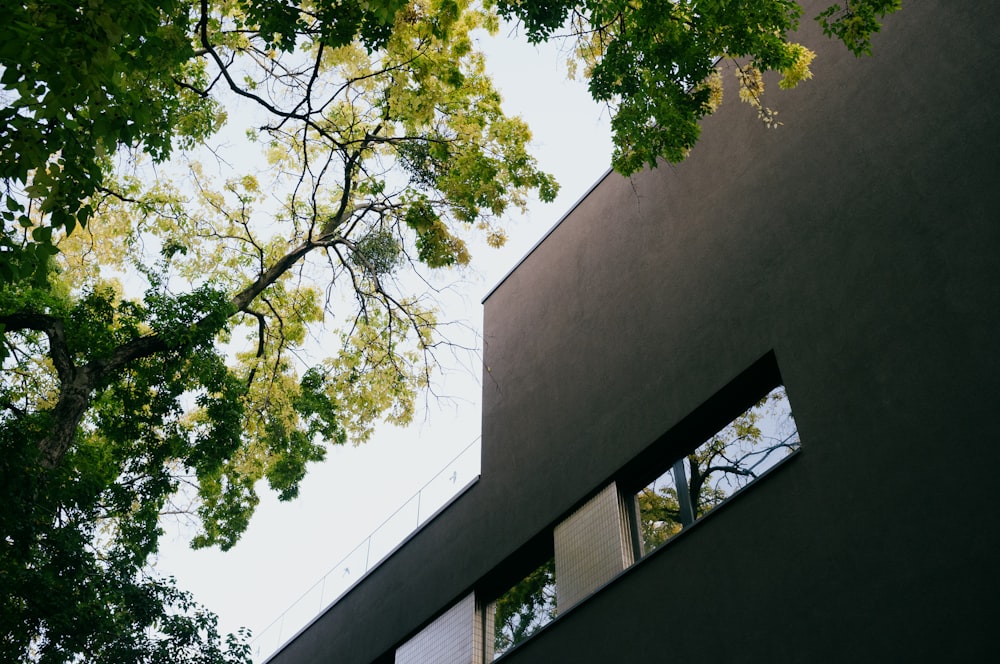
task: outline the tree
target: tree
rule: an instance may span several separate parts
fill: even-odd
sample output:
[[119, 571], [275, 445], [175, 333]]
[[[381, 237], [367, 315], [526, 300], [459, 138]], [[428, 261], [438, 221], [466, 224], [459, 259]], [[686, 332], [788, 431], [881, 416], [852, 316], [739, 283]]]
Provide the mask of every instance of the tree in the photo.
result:
[[[176, 140], [188, 146], [217, 130], [221, 117], [215, 100], [198, 93], [208, 84], [206, 59], [195, 57], [197, 44], [191, 39], [191, 3], [169, 0], [105, 0], [85, 4], [64, 0], [12, 2], [2, 2], [4, 15], [3, 42], [0, 46], [3, 94], [0, 98], [0, 176], [5, 184], [4, 234], [0, 238], [0, 281], [32, 277], [43, 281], [47, 257], [54, 253], [52, 232], [87, 224], [94, 211], [91, 199], [112, 167], [111, 158], [120, 146], [139, 146], [158, 160], [168, 156]], [[46, 224], [36, 223], [44, 215]]]
[[[407, 293], [396, 272], [412, 262], [438, 269], [470, 260], [462, 234], [480, 231], [496, 244], [503, 238], [496, 221], [532, 193], [549, 201], [557, 188], [525, 150], [530, 136], [523, 122], [505, 115], [468, 33], [476, 28], [496, 28], [492, 14], [454, 2], [302, 4], [208, 1], [144, 6], [156, 22], [115, 23], [114, 3], [78, 9], [53, 3], [58, 29], [70, 33], [81, 20], [124, 44], [92, 76], [59, 97], [63, 67], [90, 43], [47, 60], [37, 39], [18, 70], [6, 65], [8, 127], [5, 163], [12, 168], [33, 133], [67, 133], [67, 124], [86, 122], [93, 135], [68, 149], [45, 143], [18, 172], [5, 171], [8, 215], [22, 231], [4, 226], [9, 246], [42, 248], [49, 239], [60, 253], [35, 252], [37, 266], [9, 271], [0, 295], [5, 355], [0, 393], [4, 483], [3, 659], [72, 660], [81, 653], [100, 661], [240, 658], [238, 646], [224, 651], [197, 610], [178, 628], [189, 598], [144, 572], [160, 536], [159, 516], [191, 498], [200, 528], [193, 545], [231, 547], [249, 522], [262, 479], [285, 500], [294, 497], [307, 464], [324, 458], [325, 442], [363, 441], [379, 418], [405, 424], [433, 363], [435, 318], [427, 303]], [[217, 186], [199, 160], [217, 158], [199, 145], [229, 107], [247, 118], [272, 166], [263, 185], [253, 173], [231, 173]], [[308, 327], [333, 314], [343, 321], [340, 345], [326, 358], [303, 366]], [[153, 32], [177, 47], [143, 69], [131, 69]], [[25, 5], [13, 28], [28, 30], [45, 6]], [[201, 638], [209, 642], [203, 649], [185, 647]], [[145, 103], [161, 108], [130, 115]]]
[[[319, 39], [330, 49], [357, 41], [367, 49], [385, 45], [407, 3], [401, 0], [280, 3], [275, 0], [241, 0], [217, 4], [177, 0], [101, 0], [82, 7], [68, 0], [38, 0], [28, 3], [4, 2], [6, 38], [0, 49], [4, 95], [0, 117], [6, 130], [0, 137], [0, 177], [6, 185], [3, 234], [0, 238], [0, 280], [44, 277], [46, 259], [55, 252], [52, 233], [87, 224], [95, 209], [91, 200], [114, 165], [108, 159], [119, 147], [139, 145], [156, 160], [168, 158], [176, 142], [191, 146], [217, 131], [225, 116], [212, 92], [221, 62], [200, 38], [237, 40], [215, 45], [235, 57], [248, 54], [236, 42], [252, 33], [260, 37], [258, 55], [267, 59], [270, 47], [286, 53], [296, 48], [298, 38]], [[594, 96], [611, 107], [616, 146], [614, 166], [627, 175], [647, 164], [655, 168], [658, 159], [681, 161], [698, 138], [698, 119], [713, 111], [721, 100], [717, 63], [730, 59], [738, 75], [742, 98], [756, 107], [767, 124], [775, 125], [774, 112], [762, 105], [763, 71], [781, 72], [781, 85], [790, 87], [810, 77], [811, 50], [788, 40], [803, 11], [794, 0], [681, 1], [661, 0], [640, 3], [610, 0], [588, 2], [496, 0], [495, 9], [505, 18], [521, 21], [531, 42], [566, 36], [575, 40], [571, 71], [582, 65]], [[880, 29], [880, 18], [901, 8], [901, 0], [847, 0], [827, 6], [817, 17], [827, 34], [838, 37], [856, 55], [871, 53], [870, 37]], [[232, 30], [217, 31], [213, 22], [233, 20]], [[447, 13], [457, 13], [457, 4], [434, 2]], [[225, 82], [236, 91], [243, 82], [230, 77]]]
[[[738, 58], [748, 98], [759, 105], [758, 71], [775, 68], [793, 82], [807, 77], [809, 52], [786, 40], [800, 15], [796, 2], [499, 3], [479, 7], [460, 0], [137, 0], [3, 2], [5, 20], [0, 48], [0, 176], [3, 182], [0, 288], [3, 373], [0, 383], [0, 451], [5, 509], [0, 518], [1, 658], [48, 661], [226, 661], [247, 656], [237, 639], [222, 644], [211, 616], [148, 568], [165, 512], [190, 511], [199, 527], [193, 545], [231, 547], [251, 519], [262, 479], [283, 499], [293, 499], [308, 464], [323, 459], [326, 443], [363, 442], [377, 421], [409, 422], [417, 392], [427, 386], [440, 336], [433, 307], [404, 275], [410, 270], [447, 268], [469, 262], [468, 238], [478, 235], [495, 245], [503, 242], [502, 218], [534, 196], [551, 201], [558, 187], [530, 156], [528, 127], [504, 113], [474, 44], [473, 30], [497, 30], [498, 14], [523, 21], [529, 39], [548, 39], [565, 25], [595, 96], [612, 105], [620, 171], [684, 156], [719, 92], [714, 66], [719, 57]], [[863, 52], [876, 19], [899, 3], [857, 0], [824, 15], [829, 31]], [[253, 159], [214, 148], [212, 141], [235, 141], [241, 130], [267, 161], [266, 169], [233, 167]], [[317, 359], [310, 335], [335, 318], [339, 342]], [[243, 122], [228, 134], [228, 117]]]

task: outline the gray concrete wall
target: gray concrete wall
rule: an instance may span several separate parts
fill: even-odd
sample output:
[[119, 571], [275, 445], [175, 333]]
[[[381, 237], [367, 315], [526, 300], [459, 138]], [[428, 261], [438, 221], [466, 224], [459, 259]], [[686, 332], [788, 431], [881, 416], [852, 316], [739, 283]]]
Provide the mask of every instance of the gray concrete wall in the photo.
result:
[[[486, 304], [482, 479], [273, 660], [283, 663], [391, 661], [392, 649], [469, 591], [496, 592], [551, 548], [551, 527], [610, 479], [637, 478], [648, 462], [681, 453], [684, 445], [781, 371], [804, 446], [800, 455], [706, 522], [636, 566], [505, 657], [513, 664], [697, 657], [714, 661], [960, 660], [993, 652], [989, 614], [1000, 580], [995, 561], [998, 546], [996, 477], [1000, 459], [996, 422], [1000, 392], [1000, 244], [998, 4], [956, 0], [910, 0], [875, 39], [875, 57], [857, 60], [804, 19], [801, 40], [818, 51], [813, 80], [788, 93], [772, 85], [765, 98], [785, 125], [769, 131], [735, 97], [705, 123], [701, 140], [689, 160], [632, 177], [608, 176], [488, 298]], [[733, 381], [752, 365], [758, 368], [733, 387]]]

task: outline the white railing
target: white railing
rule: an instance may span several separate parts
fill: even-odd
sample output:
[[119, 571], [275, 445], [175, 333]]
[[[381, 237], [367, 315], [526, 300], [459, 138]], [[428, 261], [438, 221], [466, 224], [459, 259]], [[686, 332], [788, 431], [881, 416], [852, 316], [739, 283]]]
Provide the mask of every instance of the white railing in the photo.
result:
[[430, 518], [462, 489], [471, 483], [480, 473], [480, 438], [473, 441], [408, 500], [383, 521], [372, 533], [307, 590], [287, 609], [251, 640], [253, 662], [262, 663], [321, 612], [332, 604], [347, 590], [378, 564], [398, 545]]

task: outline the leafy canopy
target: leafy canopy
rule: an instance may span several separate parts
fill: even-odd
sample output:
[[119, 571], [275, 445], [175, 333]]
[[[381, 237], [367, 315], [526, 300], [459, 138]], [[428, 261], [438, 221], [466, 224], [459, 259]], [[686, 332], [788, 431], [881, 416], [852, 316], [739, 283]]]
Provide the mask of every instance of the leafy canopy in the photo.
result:
[[[698, 136], [697, 121], [720, 101], [719, 58], [735, 61], [743, 98], [773, 120], [760, 100], [764, 70], [779, 71], [786, 86], [808, 78], [811, 50], [787, 40], [802, 11], [790, 0], [535, 2], [443, 0], [35, 0], [3, 3], [0, 54], [0, 166], [3, 230], [0, 236], [0, 468], [5, 509], [0, 516], [0, 659], [39, 661], [241, 661], [248, 653], [238, 637], [219, 638], [213, 617], [150, 569], [165, 514], [183, 514], [197, 526], [192, 545], [232, 547], [247, 526], [265, 483], [283, 499], [293, 499], [309, 464], [323, 459], [328, 444], [365, 441], [376, 422], [408, 423], [417, 393], [427, 386], [441, 334], [432, 303], [412, 274], [470, 263], [469, 238], [503, 244], [503, 218], [535, 197], [550, 202], [558, 188], [527, 151], [531, 136], [523, 121], [505, 114], [476, 45], [476, 30], [496, 31], [500, 16], [521, 21], [530, 40], [572, 38], [574, 60], [597, 98], [612, 108], [616, 167], [624, 173], [684, 156]], [[823, 29], [863, 54], [881, 17], [899, 7], [899, 1], [855, 0], [822, 13]]]
[[[364, 441], [378, 420], [407, 424], [434, 362], [436, 320], [432, 305], [401, 274], [409, 266], [441, 268], [469, 262], [467, 238], [477, 233], [501, 243], [500, 219], [535, 195], [551, 201], [557, 186], [526, 151], [531, 134], [521, 120], [506, 115], [473, 42], [472, 30], [497, 28], [495, 15], [462, 2], [253, 2], [17, 4], [3, 50], [5, 226], [0, 318], [4, 331], [0, 424], [4, 482], [2, 660], [72, 661], [80, 653], [96, 661], [238, 660], [246, 655], [242, 645], [220, 643], [212, 619], [170, 584], [149, 575], [147, 563], [158, 547], [162, 514], [183, 512], [198, 526], [192, 545], [233, 547], [255, 509], [263, 481], [283, 499], [293, 499], [308, 464], [323, 459], [327, 444]], [[209, 150], [207, 142], [228, 115], [245, 120], [252, 139], [235, 154]], [[322, 329], [329, 340], [321, 350], [310, 338]], [[266, 164], [246, 171], [222, 162]]]
[[[780, 87], [792, 87], [812, 76], [808, 67], [815, 54], [802, 45], [789, 40], [802, 15], [801, 3], [791, 0], [594, 0], [589, 2], [498, 0], [498, 11], [504, 17], [522, 19], [528, 39], [536, 42], [565, 35], [573, 41], [570, 72], [581, 66], [593, 97], [609, 106], [615, 149], [612, 160], [614, 169], [628, 176], [644, 167], [656, 167], [658, 160], [681, 162], [695, 144], [700, 133], [699, 120], [716, 109], [722, 98], [721, 65], [726, 62], [735, 70], [742, 99], [756, 108], [765, 125], [777, 127], [776, 113], [762, 104], [763, 72], [773, 71], [781, 75]], [[817, 17], [827, 35], [839, 37], [855, 55], [870, 53], [870, 36], [880, 29], [879, 19], [901, 8], [901, 0], [853, 0], [828, 7]]]

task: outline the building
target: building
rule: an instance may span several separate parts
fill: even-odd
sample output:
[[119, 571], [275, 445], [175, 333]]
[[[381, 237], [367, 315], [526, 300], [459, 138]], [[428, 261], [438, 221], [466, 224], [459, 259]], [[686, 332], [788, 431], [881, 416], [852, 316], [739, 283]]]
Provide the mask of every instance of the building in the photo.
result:
[[[687, 162], [626, 178], [606, 176], [486, 299], [482, 477], [271, 659], [276, 664], [357, 664], [482, 662], [492, 651], [490, 604], [554, 555], [559, 617], [502, 656], [507, 664], [694, 660], [720, 662], [972, 661], [994, 653], [992, 610], [1000, 585], [997, 476], [1000, 469], [1000, 48], [1000, 5], [962, 0], [914, 0], [887, 20], [871, 58], [856, 59], [804, 19], [802, 41], [818, 51], [814, 80], [789, 93], [767, 92], [784, 126], [765, 130], [747, 106], [730, 102], [704, 123], [703, 137]], [[636, 540], [631, 496], [780, 383], [793, 409], [801, 449], [647, 557]]]

